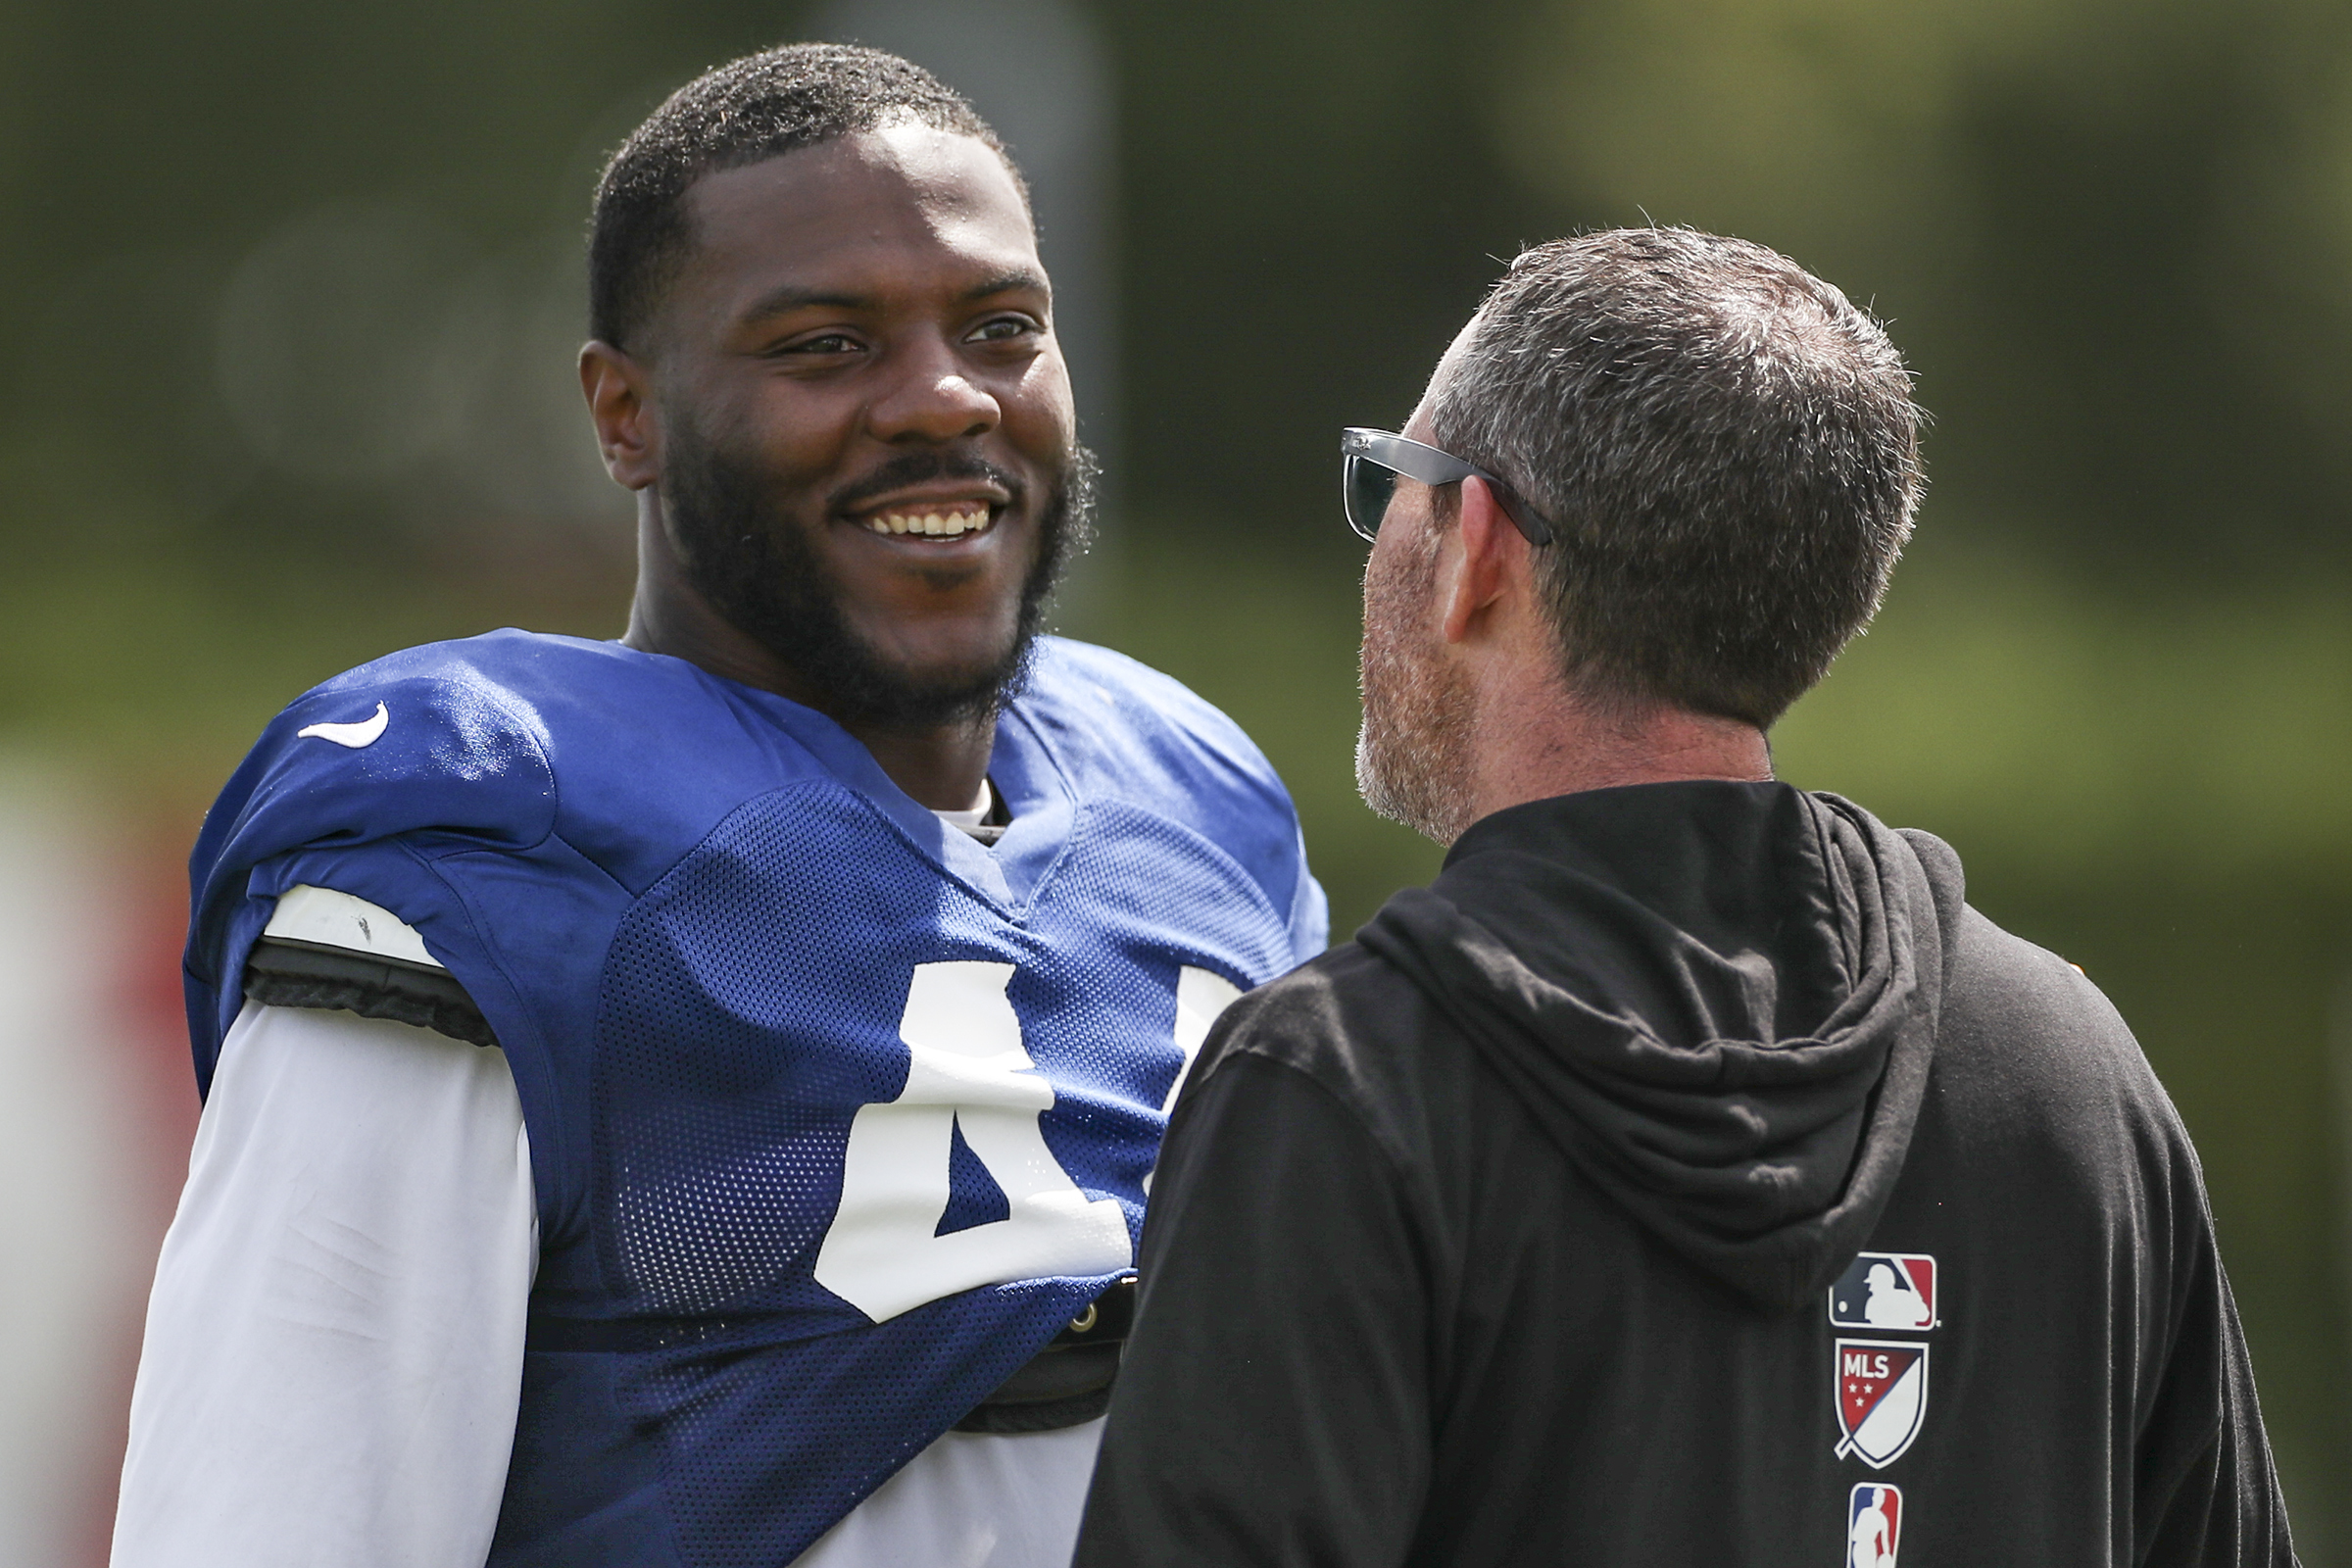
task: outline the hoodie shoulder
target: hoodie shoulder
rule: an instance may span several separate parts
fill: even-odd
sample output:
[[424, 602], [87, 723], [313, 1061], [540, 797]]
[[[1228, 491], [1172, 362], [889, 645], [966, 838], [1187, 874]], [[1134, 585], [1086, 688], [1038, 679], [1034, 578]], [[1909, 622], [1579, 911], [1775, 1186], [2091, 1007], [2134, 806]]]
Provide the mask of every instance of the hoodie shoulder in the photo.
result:
[[1939, 1060], [1947, 1076], [1980, 1068], [2008, 1090], [2018, 1116], [2068, 1115], [2096, 1106], [2155, 1117], [2170, 1137], [2179, 1126], [2176, 1114], [2125, 1019], [2080, 966], [2004, 929], [1969, 906], [1959, 921], [1942, 1021]]
[[1406, 1117], [1407, 1108], [1429, 1109], [1432, 1079], [1459, 1080], [1465, 1075], [1443, 1064], [1467, 1058], [1470, 1049], [1416, 986], [1379, 956], [1350, 941], [1237, 1000], [1221, 1016], [1188, 1084], [1186, 1097], [1230, 1062], [1246, 1056], [1285, 1066], [1312, 1080], [1353, 1114], [1391, 1152], [1406, 1159], [1426, 1159], [1429, 1133], [1423, 1117]]
[[2062, 1022], [2127, 1040], [2130, 1034], [2119, 1013], [2081, 966], [1999, 926], [1972, 905], [1963, 908], [1952, 968], [1953, 985], [1969, 994], [1975, 1005], [1999, 1014], [2022, 1028]]

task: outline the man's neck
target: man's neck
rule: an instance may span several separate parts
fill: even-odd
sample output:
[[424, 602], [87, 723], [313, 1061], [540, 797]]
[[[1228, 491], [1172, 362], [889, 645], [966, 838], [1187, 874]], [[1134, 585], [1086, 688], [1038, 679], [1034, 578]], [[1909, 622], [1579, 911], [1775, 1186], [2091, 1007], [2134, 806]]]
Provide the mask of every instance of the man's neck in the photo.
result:
[[641, 527], [639, 580], [623, 644], [636, 650], [680, 658], [721, 678], [768, 691], [827, 714], [868, 750], [885, 773], [913, 800], [931, 809], [965, 809], [979, 797], [994, 747], [994, 716], [915, 728], [876, 726], [834, 712], [824, 698], [765, 648], [725, 620], [686, 582], [666, 550], [649, 550]]
[[1473, 750], [1470, 822], [1527, 802], [1597, 789], [1687, 780], [1767, 781], [1773, 777], [1770, 750], [1764, 732], [1745, 722], [1665, 707], [1622, 714], [1596, 710], [1548, 681], [1541, 689], [1487, 692], [1483, 701]]
[[981, 798], [993, 748], [995, 725], [992, 717], [956, 725], [917, 731], [884, 731], [844, 721], [844, 728], [866, 747], [886, 774], [916, 802], [934, 810], [967, 810]]

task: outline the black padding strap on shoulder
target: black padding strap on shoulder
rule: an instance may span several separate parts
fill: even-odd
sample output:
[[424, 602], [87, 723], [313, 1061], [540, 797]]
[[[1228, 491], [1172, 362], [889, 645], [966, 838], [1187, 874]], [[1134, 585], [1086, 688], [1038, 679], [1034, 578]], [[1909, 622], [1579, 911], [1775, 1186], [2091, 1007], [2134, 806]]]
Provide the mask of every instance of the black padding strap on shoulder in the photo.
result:
[[347, 1010], [364, 1017], [384, 1019], [426, 1028], [461, 1041], [493, 1049], [500, 1044], [485, 1017], [455, 977], [440, 968], [335, 948], [265, 936], [256, 943], [248, 960], [243, 987], [245, 998], [267, 1005]]

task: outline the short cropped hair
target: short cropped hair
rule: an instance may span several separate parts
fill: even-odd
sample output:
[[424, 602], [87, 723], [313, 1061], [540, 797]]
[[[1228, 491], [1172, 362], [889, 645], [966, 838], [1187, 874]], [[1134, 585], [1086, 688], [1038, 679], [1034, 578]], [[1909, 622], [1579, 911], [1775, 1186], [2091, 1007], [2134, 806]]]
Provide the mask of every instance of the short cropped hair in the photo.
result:
[[1438, 445], [1499, 475], [1553, 524], [1554, 540], [1535, 553], [1571, 690], [1606, 711], [1671, 707], [1771, 726], [1874, 615], [1913, 522], [1923, 484], [1917, 445], [1922, 419], [1900, 356], [1877, 321], [1834, 288], [1769, 248], [1679, 227], [1598, 231], [1524, 251], [1496, 284], [1432, 390], [1429, 411]]
[[589, 250], [590, 331], [595, 338], [624, 349], [651, 317], [674, 267], [692, 245], [685, 199], [691, 185], [705, 174], [758, 163], [781, 154], [905, 122], [977, 138], [1004, 158], [1026, 203], [1027, 189], [998, 135], [960, 95], [919, 66], [882, 51], [850, 45], [801, 44], [778, 47], [713, 68], [674, 92], [631, 134], [609, 162], [596, 191]]

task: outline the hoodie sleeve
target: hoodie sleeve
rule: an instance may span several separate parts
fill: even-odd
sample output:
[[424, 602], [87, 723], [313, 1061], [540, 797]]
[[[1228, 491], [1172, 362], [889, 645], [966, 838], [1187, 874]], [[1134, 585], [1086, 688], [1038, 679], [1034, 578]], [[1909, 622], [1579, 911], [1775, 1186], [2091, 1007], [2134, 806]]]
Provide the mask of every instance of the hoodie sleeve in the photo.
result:
[[1168, 1139], [1139, 1262], [1142, 1294], [1075, 1554], [1076, 1568], [1130, 1568], [1201, 1563], [1373, 1568], [1406, 1556], [1431, 1478], [1430, 1312], [1412, 1206], [1388, 1152], [1325, 1086], [1291, 1066], [1247, 1054], [1229, 1056], [1187, 1094]]
[[2292, 1568], [2296, 1562], [2235, 1303], [2219, 1256], [2201, 1183], [2183, 1135], [2174, 1160], [2174, 1189], [2180, 1196], [2171, 1340], [2161, 1363], [2147, 1371], [2153, 1394], [2136, 1442], [2133, 1561], [2151, 1568]]

